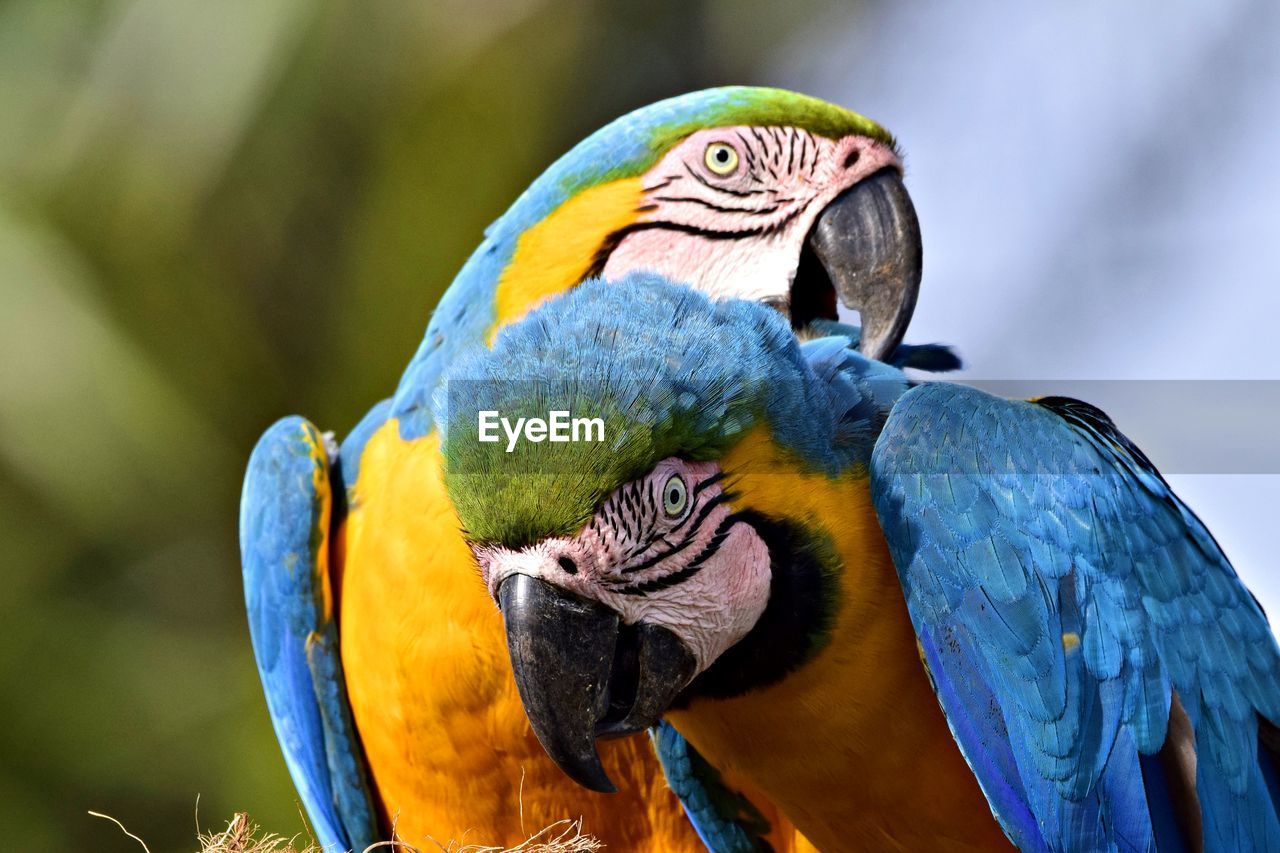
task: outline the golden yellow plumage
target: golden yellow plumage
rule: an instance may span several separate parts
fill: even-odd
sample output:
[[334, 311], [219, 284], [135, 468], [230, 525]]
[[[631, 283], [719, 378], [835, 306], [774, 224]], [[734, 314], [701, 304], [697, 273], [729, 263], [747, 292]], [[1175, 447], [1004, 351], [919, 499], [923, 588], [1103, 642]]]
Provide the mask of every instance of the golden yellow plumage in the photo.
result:
[[676, 851], [701, 849], [674, 796], [666, 787], [647, 738], [639, 736], [605, 746], [605, 761], [623, 793], [612, 796], [591, 793], [572, 784], [547, 758], [528, 727], [510, 672], [501, 617], [475, 571], [440, 479], [440, 461], [435, 433], [409, 444], [399, 438], [397, 422], [390, 421], [368, 443], [345, 526], [341, 584], [342, 651], [352, 706], [383, 806], [404, 840], [415, 844], [464, 838], [477, 843], [514, 845], [535, 829], [561, 819], [582, 816], [585, 828], [616, 850]]
[[580, 281], [588, 274], [597, 254], [611, 236], [637, 220], [642, 197], [641, 178], [626, 178], [589, 188], [570, 198], [546, 218], [520, 235], [512, 261], [504, 270], [498, 282], [495, 300], [496, 320], [488, 335], [490, 343], [498, 329], [519, 319], [544, 300], [567, 289], [572, 283]]
[[721, 461], [741, 505], [778, 517], [793, 519], [829, 533], [843, 561], [840, 602], [830, 642], [811, 660], [779, 683], [732, 699], [696, 699], [688, 709], [668, 713], [669, 719], [712, 764], [754, 782], [820, 850], [1008, 850], [1008, 844], [952, 738], [915, 649], [916, 641], [899, 584], [872, 506], [865, 473], [854, 471], [836, 479], [805, 471], [758, 426]]

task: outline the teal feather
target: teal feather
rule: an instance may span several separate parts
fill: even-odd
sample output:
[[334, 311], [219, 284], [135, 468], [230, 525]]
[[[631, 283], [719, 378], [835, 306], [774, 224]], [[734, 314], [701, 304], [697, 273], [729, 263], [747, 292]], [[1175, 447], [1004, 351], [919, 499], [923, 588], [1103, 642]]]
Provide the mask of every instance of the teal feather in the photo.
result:
[[703, 843], [714, 853], [764, 853], [771, 849], [765, 837], [770, 830], [770, 824], [748, 798], [727, 786], [718, 772], [668, 723], [663, 722], [649, 731], [667, 781], [680, 800]]
[[360, 850], [378, 840], [370, 783], [348, 702], [337, 642], [336, 625], [325, 604], [332, 599], [320, 549], [327, 548], [329, 531], [321, 526], [325, 518], [314, 477], [328, 482], [330, 471], [323, 439], [311, 423], [293, 416], [277, 422], [261, 437], [250, 458], [241, 505], [241, 551], [250, 633], [270, 715], [292, 777], [320, 846], [330, 849]]
[[[970, 388], [938, 384], [913, 388], [893, 408], [872, 456], [873, 495], [917, 632], [924, 638], [945, 631], [953, 651], [937, 665], [981, 679], [982, 690], [934, 674], [942, 707], [1008, 835], [1025, 849], [1134, 849], [1175, 848], [1161, 775], [1143, 762], [1165, 742], [1172, 691], [1176, 691], [1194, 726], [1206, 850], [1280, 850], [1277, 802], [1263, 772], [1258, 747], [1259, 719], [1275, 720], [1280, 656], [1264, 616], [1202, 524], [1172, 491], [1144, 455], [1098, 411], [1075, 401], [1052, 399], [1039, 404], [1002, 400]], [[991, 736], [1004, 732], [1020, 783], [1010, 796], [1007, 763], [989, 763]], [[1066, 649], [1062, 634], [1076, 633], [1080, 646]]]
[[[904, 373], [850, 351], [843, 337], [798, 344], [784, 317], [764, 305], [738, 300], [714, 302], [700, 293], [645, 273], [614, 282], [589, 281], [547, 302], [524, 321], [501, 330], [491, 349], [478, 345], [452, 365], [436, 398], [436, 421], [441, 428], [446, 481], [460, 517], [471, 537], [513, 544], [569, 533], [584, 523], [604, 495], [667, 456], [701, 459], [718, 458], [755, 426], [767, 426], [773, 439], [817, 470], [832, 474], [866, 462], [887, 407], [908, 385]], [[505, 442], [483, 443], [477, 440], [479, 411], [496, 411], [509, 418], [545, 416], [552, 409], [605, 419], [605, 443], [521, 443], [509, 454]]]

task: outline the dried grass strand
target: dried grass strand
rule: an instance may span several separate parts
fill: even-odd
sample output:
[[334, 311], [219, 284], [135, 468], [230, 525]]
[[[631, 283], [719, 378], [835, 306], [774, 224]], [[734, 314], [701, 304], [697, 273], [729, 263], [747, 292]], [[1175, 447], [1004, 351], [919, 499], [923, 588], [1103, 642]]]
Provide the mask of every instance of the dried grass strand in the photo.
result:
[[[514, 847], [506, 847], [453, 841], [446, 844], [429, 840], [440, 853], [598, 853], [605, 847], [597, 838], [583, 832], [581, 819], [562, 819], [539, 830]], [[311, 840], [299, 847], [297, 836], [290, 838], [263, 831], [251, 821], [246, 813], [236, 813], [222, 831], [199, 834], [200, 853], [337, 853], [321, 848]], [[378, 853], [382, 851], [397, 851], [401, 853], [425, 853], [421, 849], [405, 841], [399, 839], [374, 843], [360, 853]], [[137, 842], [146, 853], [152, 853], [143, 839], [129, 831], [119, 820], [109, 815], [91, 811], [90, 815], [112, 822], [127, 836]]]
[[88, 814], [95, 817], [107, 820], [115, 824], [125, 835], [138, 843], [146, 853], [152, 853], [144, 840], [132, 833], [117, 819], [109, 815], [89, 810]]

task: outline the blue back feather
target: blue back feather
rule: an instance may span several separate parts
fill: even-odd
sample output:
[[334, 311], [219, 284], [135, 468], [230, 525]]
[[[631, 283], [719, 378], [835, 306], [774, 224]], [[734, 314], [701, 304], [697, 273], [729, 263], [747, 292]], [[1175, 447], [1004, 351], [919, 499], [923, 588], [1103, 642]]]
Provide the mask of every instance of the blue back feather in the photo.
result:
[[378, 840], [374, 811], [363, 755], [351, 716], [338, 650], [336, 626], [328, 609], [331, 596], [321, 550], [328, 548], [328, 530], [322, 526], [326, 506], [332, 500], [327, 455], [320, 433], [304, 419], [293, 417], [276, 422], [262, 437], [251, 455], [243, 490], [240, 521], [242, 562], [251, 638], [271, 717], [292, 778], [321, 847], [334, 850], [360, 850]]
[[1280, 850], [1277, 804], [1258, 750], [1258, 719], [1280, 720], [1280, 656], [1266, 619], [1204, 526], [1177, 497], [1138, 449], [1093, 408], [1070, 400], [1006, 401], [960, 385], [921, 385], [904, 395], [892, 412], [872, 456], [873, 496], [942, 707], [997, 816], [1013, 841], [1028, 850], [1180, 850], [1164, 773], [1149, 759], [1165, 742], [1174, 690], [1196, 731], [1197, 779], [1206, 850]]
[[766, 819], [745, 796], [727, 786], [717, 771], [665, 720], [649, 731], [668, 783], [678, 797], [704, 845], [714, 853], [760, 853], [771, 849], [765, 837], [771, 828]]

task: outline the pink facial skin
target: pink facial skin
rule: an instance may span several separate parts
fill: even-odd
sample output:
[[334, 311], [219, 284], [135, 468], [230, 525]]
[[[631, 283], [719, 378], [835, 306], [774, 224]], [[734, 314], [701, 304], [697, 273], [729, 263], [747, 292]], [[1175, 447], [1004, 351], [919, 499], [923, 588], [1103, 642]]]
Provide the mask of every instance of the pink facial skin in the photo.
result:
[[[901, 161], [889, 146], [867, 137], [850, 136], [835, 140], [790, 127], [731, 127], [696, 131], [670, 151], [645, 176], [642, 226], [628, 233], [610, 255], [602, 276], [615, 279], [630, 271], [647, 270], [690, 285], [710, 295], [765, 301], [786, 308], [801, 249], [819, 213], [839, 194], [882, 168], [901, 169]], [[706, 163], [708, 148], [714, 144], [731, 145], [737, 156], [737, 167], [727, 175], [716, 174]]]
[[[770, 560], [767, 547], [750, 525], [734, 517], [720, 482], [720, 468], [713, 463], [691, 463], [672, 457], [661, 461], [649, 474], [616, 490], [600, 507], [589, 523], [574, 537], [547, 539], [519, 551], [488, 545], [476, 546], [475, 553], [490, 592], [496, 597], [500, 583], [514, 573], [530, 575], [612, 608], [628, 625], [641, 621], [670, 629], [689, 647], [701, 672], [751, 629], [765, 609], [770, 592]], [[671, 514], [672, 477], [682, 481], [687, 498], [678, 513]]]

